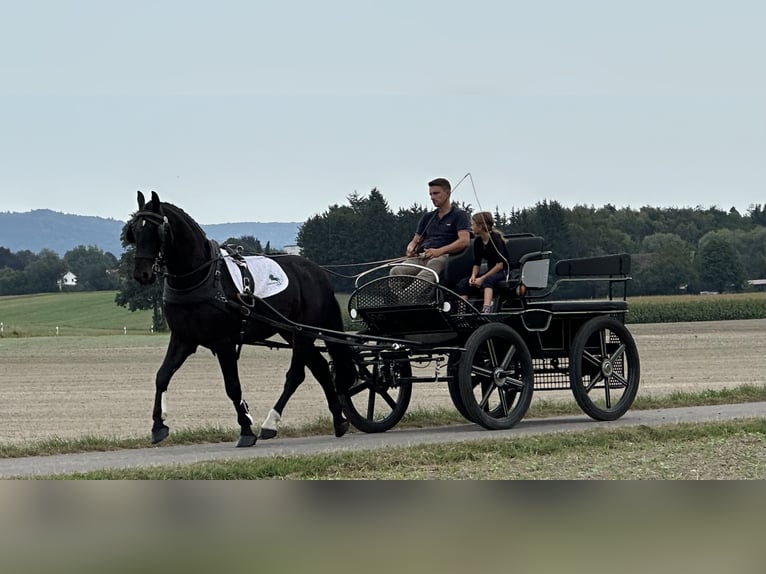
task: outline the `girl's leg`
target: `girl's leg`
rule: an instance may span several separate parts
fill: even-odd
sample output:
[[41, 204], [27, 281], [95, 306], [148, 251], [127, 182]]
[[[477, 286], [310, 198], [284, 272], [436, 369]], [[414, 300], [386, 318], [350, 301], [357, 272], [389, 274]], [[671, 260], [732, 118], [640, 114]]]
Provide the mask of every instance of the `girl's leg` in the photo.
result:
[[483, 291], [484, 292], [483, 301], [482, 313], [486, 314], [492, 312], [492, 301], [493, 291], [491, 287], [485, 287]]

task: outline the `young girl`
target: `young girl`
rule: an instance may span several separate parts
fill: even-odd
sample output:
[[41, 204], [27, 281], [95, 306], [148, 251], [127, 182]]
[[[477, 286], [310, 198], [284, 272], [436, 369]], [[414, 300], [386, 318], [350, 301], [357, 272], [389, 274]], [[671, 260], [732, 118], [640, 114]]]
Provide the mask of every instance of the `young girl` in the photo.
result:
[[[493, 229], [493, 218], [491, 212], [478, 212], [471, 217], [472, 230], [475, 236], [473, 244], [474, 263], [470, 277], [461, 279], [456, 286], [456, 291], [462, 298], [467, 300], [469, 289], [483, 289], [483, 302], [482, 313], [492, 313], [492, 302], [495, 284], [499, 281], [505, 280], [508, 257], [505, 242], [501, 234]], [[479, 275], [481, 265], [486, 259], [487, 265], [487, 271], [483, 275]]]

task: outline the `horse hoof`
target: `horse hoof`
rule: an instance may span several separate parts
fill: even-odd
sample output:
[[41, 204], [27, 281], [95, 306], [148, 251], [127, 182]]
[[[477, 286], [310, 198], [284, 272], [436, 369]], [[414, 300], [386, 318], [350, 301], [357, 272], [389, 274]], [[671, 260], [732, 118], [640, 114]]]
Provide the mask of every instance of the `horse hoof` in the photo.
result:
[[260, 431], [260, 438], [266, 440], [274, 438], [277, 436], [277, 430], [273, 429], [268, 429], [262, 428]]
[[235, 447], [251, 447], [255, 445], [257, 441], [257, 437], [254, 435], [241, 435]]
[[339, 438], [346, 434], [349, 429], [350, 424], [349, 424], [348, 420], [344, 420], [334, 423], [335, 436]]
[[152, 430], [152, 444], [156, 444], [166, 439], [169, 435], [169, 429], [166, 425], [159, 428]]

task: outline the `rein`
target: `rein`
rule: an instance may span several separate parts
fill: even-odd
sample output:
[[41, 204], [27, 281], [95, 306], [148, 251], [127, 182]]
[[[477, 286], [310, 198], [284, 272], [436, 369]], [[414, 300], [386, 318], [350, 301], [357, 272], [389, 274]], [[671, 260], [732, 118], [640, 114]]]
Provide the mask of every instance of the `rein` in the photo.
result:
[[368, 270], [362, 271], [353, 275], [348, 275], [331, 270], [334, 268], [340, 268], [365, 266], [369, 267], [385, 265], [391, 263], [396, 263], [401, 262], [407, 259], [406, 257], [398, 257], [390, 259], [377, 261], [359, 263], [343, 264], [320, 265], [320, 267], [330, 274], [339, 277], [347, 279], [356, 279], [370, 271]]

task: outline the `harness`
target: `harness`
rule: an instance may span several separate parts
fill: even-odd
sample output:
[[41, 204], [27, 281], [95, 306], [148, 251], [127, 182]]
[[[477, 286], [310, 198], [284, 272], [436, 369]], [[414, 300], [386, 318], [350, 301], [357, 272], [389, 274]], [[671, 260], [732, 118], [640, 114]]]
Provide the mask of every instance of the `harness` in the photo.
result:
[[[230, 299], [224, 292], [222, 284], [222, 273], [227, 271], [221, 252], [221, 247], [213, 240], [208, 240], [208, 249], [211, 257], [187, 273], [181, 274], [172, 274], [168, 272], [165, 257], [166, 245], [173, 240], [172, 227], [160, 204], [158, 213], [147, 211], [136, 213], [134, 225], [146, 225], [147, 220], [157, 225], [160, 241], [160, 247], [155, 256], [136, 252], [135, 259], [153, 259], [152, 270], [157, 275], [163, 277], [163, 304], [187, 305], [210, 304], [222, 311], [243, 316], [237, 355], [239, 357], [244, 339], [244, 332], [248, 320], [257, 320], [252, 311], [259, 299], [253, 294], [255, 282], [245, 260], [240, 251], [227, 245], [222, 246], [241, 273], [243, 289], [241, 293], [237, 291], [236, 300]], [[173, 287], [171, 281], [191, 277], [206, 268], [209, 270], [199, 282], [187, 287]], [[273, 324], [272, 320], [263, 321]], [[266, 309], [271, 307], [266, 303]]]

